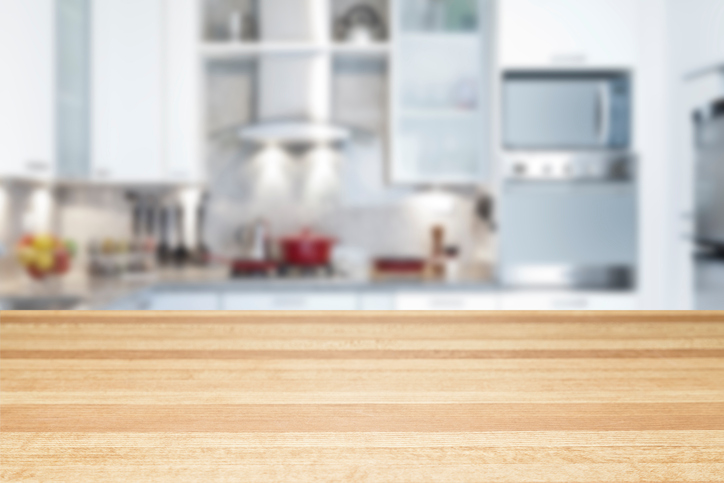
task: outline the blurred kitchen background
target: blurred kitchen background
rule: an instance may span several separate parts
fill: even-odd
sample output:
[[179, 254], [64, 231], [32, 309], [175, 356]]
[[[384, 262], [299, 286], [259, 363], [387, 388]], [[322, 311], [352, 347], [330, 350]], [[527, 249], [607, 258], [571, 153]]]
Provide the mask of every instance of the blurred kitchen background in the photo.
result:
[[0, 19], [0, 307], [11, 309], [304, 310], [535, 310], [724, 309], [724, 0], [1, 0]]

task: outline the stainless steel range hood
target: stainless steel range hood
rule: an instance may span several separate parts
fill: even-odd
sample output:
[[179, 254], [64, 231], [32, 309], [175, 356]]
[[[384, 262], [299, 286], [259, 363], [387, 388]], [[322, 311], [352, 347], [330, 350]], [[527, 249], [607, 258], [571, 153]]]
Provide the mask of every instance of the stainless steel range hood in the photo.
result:
[[335, 125], [329, 121], [330, 116], [331, 90], [330, 57], [313, 53], [299, 54], [261, 56], [258, 62], [257, 122], [240, 128], [239, 135], [243, 141], [261, 144], [298, 145], [330, 144], [343, 142], [351, 138], [351, 131], [344, 127]]
[[267, 121], [245, 127], [239, 131], [239, 135], [243, 141], [265, 144], [298, 145], [325, 143], [329, 144], [347, 141], [351, 136], [350, 130], [339, 126], [309, 121]]

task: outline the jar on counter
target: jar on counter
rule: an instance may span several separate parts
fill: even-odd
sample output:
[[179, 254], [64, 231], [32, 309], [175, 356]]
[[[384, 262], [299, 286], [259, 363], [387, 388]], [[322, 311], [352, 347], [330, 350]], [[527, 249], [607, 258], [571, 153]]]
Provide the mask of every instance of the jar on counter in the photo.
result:
[[459, 253], [459, 248], [455, 246], [447, 246], [444, 251], [445, 257], [445, 280], [449, 283], [459, 282], [461, 279], [461, 263]]

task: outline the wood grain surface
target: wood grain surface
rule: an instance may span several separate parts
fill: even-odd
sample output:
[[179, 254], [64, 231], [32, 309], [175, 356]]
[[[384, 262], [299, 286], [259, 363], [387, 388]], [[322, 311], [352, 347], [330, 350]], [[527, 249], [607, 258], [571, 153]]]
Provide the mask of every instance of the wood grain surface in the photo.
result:
[[703, 312], [649, 313], [161, 313], [148, 312], [24, 313], [0, 312], [0, 480], [58, 482], [136, 481], [347, 482], [724, 482], [724, 313]]

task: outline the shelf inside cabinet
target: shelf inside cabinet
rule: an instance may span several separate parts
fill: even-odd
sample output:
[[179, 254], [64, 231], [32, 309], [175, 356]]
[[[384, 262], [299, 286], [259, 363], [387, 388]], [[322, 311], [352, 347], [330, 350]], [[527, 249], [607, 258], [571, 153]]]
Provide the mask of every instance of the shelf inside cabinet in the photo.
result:
[[456, 119], [463, 120], [474, 120], [480, 116], [480, 111], [476, 109], [435, 108], [404, 108], [399, 110], [398, 115], [403, 118], [425, 120], [425, 119], [436, 120], [452, 120]]
[[331, 50], [334, 55], [341, 56], [345, 55], [356, 56], [384, 56], [388, 55], [390, 51], [390, 45], [386, 42], [380, 42], [376, 43], [367, 43], [363, 44], [349, 43], [336, 43], [331, 45]]
[[266, 42], [262, 43], [252, 42], [217, 42], [215, 43], [205, 43], [202, 47], [201, 51], [203, 56], [208, 59], [219, 59], [239, 57], [246, 57], [266, 55], [308, 55], [322, 53], [327, 49], [324, 45], [315, 43], [287, 42]]
[[476, 44], [480, 43], [480, 35], [476, 32], [405, 32], [398, 35], [399, 40], [406, 43], [423, 43], [428, 44], [432, 43], [444, 45], [449, 44], [452, 46], [460, 44]]
[[202, 45], [201, 51], [204, 58], [211, 59], [222, 59], [240, 57], [283, 55], [299, 55], [332, 54], [336, 56], [386, 56], [389, 52], [389, 44], [385, 43], [355, 44], [329, 44], [305, 42], [208, 42]]

